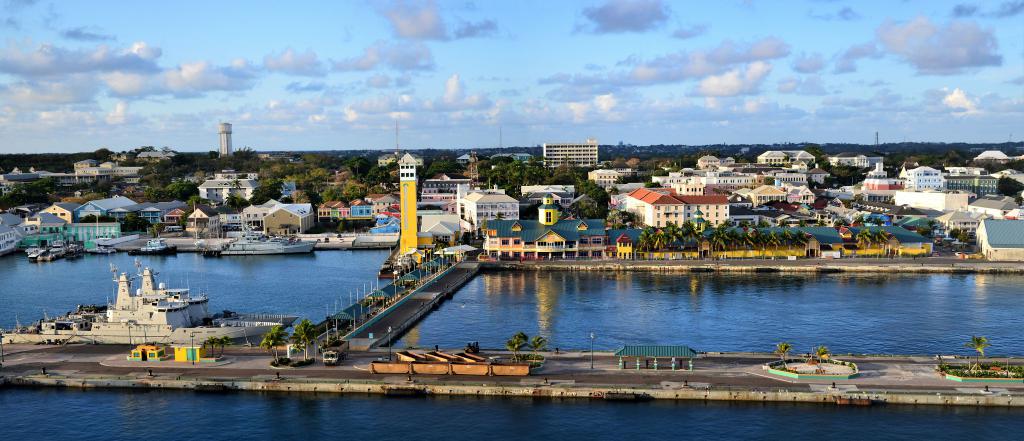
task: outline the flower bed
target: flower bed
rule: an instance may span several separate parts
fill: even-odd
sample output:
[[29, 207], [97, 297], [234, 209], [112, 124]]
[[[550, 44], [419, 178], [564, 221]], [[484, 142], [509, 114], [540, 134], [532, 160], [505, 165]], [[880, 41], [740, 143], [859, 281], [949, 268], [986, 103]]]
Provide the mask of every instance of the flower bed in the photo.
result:
[[859, 374], [858, 366], [854, 363], [831, 359], [827, 359], [819, 363], [809, 363], [805, 360], [791, 359], [784, 362], [782, 360], [769, 363], [766, 366], [766, 370], [771, 374], [797, 379], [807, 379], [834, 380], [851, 379], [857, 377]]
[[948, 380], [960, 382], [985, 382], [1008, 383], [1024, 383], [1024, 366], [1011, 366], [1007, 369], [1005, 365], [991, 364], [980, 364], [976, 369], [971, 369], [970, 365], [956, 365], [940, 364], [937, 369]]

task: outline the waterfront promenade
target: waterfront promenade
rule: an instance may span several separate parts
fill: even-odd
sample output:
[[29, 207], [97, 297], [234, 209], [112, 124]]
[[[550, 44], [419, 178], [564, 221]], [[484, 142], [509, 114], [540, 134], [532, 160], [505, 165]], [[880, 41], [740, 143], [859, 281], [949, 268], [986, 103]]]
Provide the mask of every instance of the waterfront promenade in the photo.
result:
[[[591, 354], [584, 352], [544, 353], [548, 360], [529, 377], [506, 377], [374, 375], [368, 372], [369, 362], [387, 357], [387, 350], [351, 352], [340, 367], [326, 367], [318, 363], [305, 368], [271, 369], [267, 352], [249, 348], [227, 348], [223, 363], [193, 365], [173, 362], [149, 363], [125, 361], [127, 345], [95, 346], [83, 345], [54, 346], [5, 345], [6, 361], [0, 373], [6, 386], [52, 386], [82, 388], [151, 388], [393, 394], [397, 392], [419, 394], [602, 398], [611, 394], [654, 399], [813, 402], [833, 403], [838, 398], [867, 398], [877, 403], [1024, 407], [1024, 382], [1004, 383], [959, 383], [944, 379], [935, 372], [936, 359], [932, 357], [892, 356], [836, 356], [842, 360], [858, 363], [862, 376], [848, 380], [827, 380], [799, 380], [779, 377], [764, 372], [763, 364], [778, 359], [768, 354], [734, 353], [711, 353], [694, 360], [694, 371], [619, 369], [617, 359], [608, 352], [594, 353], [594, 369], [590, 368]], [[508, 358], [507, 352], [485, 350], [483, 356]]]

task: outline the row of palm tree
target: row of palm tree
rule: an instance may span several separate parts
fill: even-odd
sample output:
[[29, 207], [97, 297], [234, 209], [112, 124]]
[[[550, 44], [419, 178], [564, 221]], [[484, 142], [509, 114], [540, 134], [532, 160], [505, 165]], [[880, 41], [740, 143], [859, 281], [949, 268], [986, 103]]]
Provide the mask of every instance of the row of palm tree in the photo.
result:
[[881, 229], [863, 228], [857, 234], [855, 237], [859, 247], [866, 248], [876, 244], [884, 244], [888, 242], [890, 237], [889, 233]]
[[[776, 346], [774, 353], [780, 357], [784, 367], [788, 368], [787, 362], [789, 353], [792, 352], [793, 346], [787, 342], [779, 342]], [[831, 355], [830, 349], [824, 345], [820, 345], [815, 348], [812, 356], [817, 359], [820, 364]]]
[[524, 347], [528, 346], [535, 356], [538, 352], [546, 349], [549, 342], [548, 339], [540, 335], [535, 336], [531, 338], [526, 334], [521, 331], [513, 335], [510, 339], [506, 341], [506, 348], [513, 353], [512, 360], [515, 362], [520, 360], [520, 353]]
[[[971, 370], [980, 369], [980, 358], [985, 357], [985, 350], [991, 345], [986, 337], [982, 336], [972, 336], [971, 340], [963, 345], [967, 348], [972, 349], [977, 353], [975, 363], [968, 368]], [[787, 342], [780, 342], [775, 346], [774, 354], [779, 356], [784, 366], [787, 367], [786, 363], [790, 352], [792, 352], [793, 346]], [[821, 362], [832, 354], [826, 346], [822, 345], [814, 348], [814, 356]]]
[[290, 337], [283, 325], [277, 325], [271, 328], [263, 337], [260, 343], [259, 347], [273, 352], [275, 360], [280, 358], [278, 352], [279, 347], [289, 341], [296, 345], [301, 346], [303, 350], [303, 361], [308, 360], [308, 349], [317, 339], [317, 332], [316, 327], [309, 319], [304, 319], [296, 325]]
[[231, 337], [227, 336], [215, 337], [217, 336], [211, 336], [204, 341], [202, 345], [204, 347], [210, 347], [212, 350], [218, 346], [221, 348], [219, 356], [223, 356], [226, 346], [231, 345], [233, 342]]
[[[775, 231], [763, 232], [757, 229], [749, 229], [744, 231], [722, 224], [712, 230], [707, 237], [712, 249], [712, 254], [716, 251], [724, 252], [730, 248], [743, 247], [749, 250], [760, 250], [762, 257], [766, 257], [769, 246], [777, 252], [780, 246], [804, 246], [810, 238], [807, 234], [799, 231], [787, 229], [780, 232]], [[674, 224], [670, 224], [660, 229], [645, 228], [638, 237], [637, 251], [659, 251], [676, 248], [683, 248], [686, 244], [704, 236], [692, 222], [686, 222], [681, 227]]]

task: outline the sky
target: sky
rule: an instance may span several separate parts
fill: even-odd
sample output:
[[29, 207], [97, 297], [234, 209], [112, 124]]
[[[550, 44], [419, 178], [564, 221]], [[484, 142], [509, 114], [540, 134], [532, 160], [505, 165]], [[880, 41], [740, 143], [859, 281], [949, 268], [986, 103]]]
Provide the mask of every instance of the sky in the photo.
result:
[[675, 2], [659, 0], [585, 1], [202, 1], [147, 2], [0, 0], [0, 153], [88, 151], [103, 147], [118, 151], [149, 145], [193, 152], [217, 149], [217, 122], [232, 122], [235, 147], [269, 150], [394, 149], [396, 121], [401, 148], [482, 148], [597, 139], [604, 144], [677, 144], [821, 142], [872, 143], [877, 130], [881, 141], [1000, 142], [1024, 138], [1024, 1], [757, 1]]

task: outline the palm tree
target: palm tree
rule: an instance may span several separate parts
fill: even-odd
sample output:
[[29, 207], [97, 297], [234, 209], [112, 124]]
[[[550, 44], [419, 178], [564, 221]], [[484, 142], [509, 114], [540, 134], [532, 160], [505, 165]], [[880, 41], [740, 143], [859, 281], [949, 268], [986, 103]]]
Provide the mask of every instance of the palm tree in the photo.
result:
[[767, 244], [771, 245], [774, 250], [774, 254], [777, 255], [778, 253], [778, 248], [781, 242], [781, 237], [774, 231], [772, 231], [767, 234], [766, 239]]
[[976, 368], [980, 369], [980, 358], [985, 357], [985, 349], [991, 346], [986, 337], [982, 336], [972, 336], [971, 340], [963, 346], [975, 350], [978, 354], [976, 360], [975, 366], [970, 369]]
[[521, 332], [518, 332], [509, 339], [506, 343], [506, 348], [513, 353], [512, 361], [518, 361], [519, 357], [519, 353], [523, 347], [527, 344], [528, 339], [525, 333]]
[[815, 354], [820, 364], [826, 358], [828, 358], [830, 354], [829, 348], [823, 345], [821, 345], [815, 348]]
[[202, 342], [202, 347], [205, 348], [209, 346], [211, 350], [215, 349], [218, 344], [219, 344], [220, 340], [220, 338], [215, 336], [211, 336], [206, 339]]
[[715, 228], [711, 233], [709, 240], [712, 250], [712, 256], [716, 248], [720, 249], [724, 252], [726, 245], [728, 242], [728, 233], [723, 229]]
[[781, 342], [776, 345], [774, 353], [779, 356], [782, 362], [784, 367], [788, 368], [787, 360], [788, 356], [792, 349], [792, 345], [787, 342]]
[[871, 231], [867, 228], [863, 228], [858, 233], [855, 238], [858, 242], [858, 246], [862, 248], [868, 248], [874, 241], [874, 236]]
[[302, 346], [303, 352], [303, 359], [304, 361], [308, 359], [308, 346], [316, 340], [316, 331], [315, 327], [309, 319], [303, 319], [300, 323], [295, 326], [291, 337], [292, 343]]
[[218, 342], [221, 347], [221, 350], [220, 355], [223, 356], [225, 351], [226, 347], [233, 344], [233, 339], [229, 336], [226, 335], [219, 338], [219, 342]]
[[282, 325], [275, 325], [265, 334], [259, 345], [262, 349], [272, 350], [274, 355], [275, 360], [279, 359], [278, 348], [280, 345], [284, 344], [288, 337], [288, 334]]
[[540, 335], [538, 335], [529, 340], [529, 344], [530, 348], [535, 356], [537, 352], [545, 350], [548, 344], [548, 339]]

